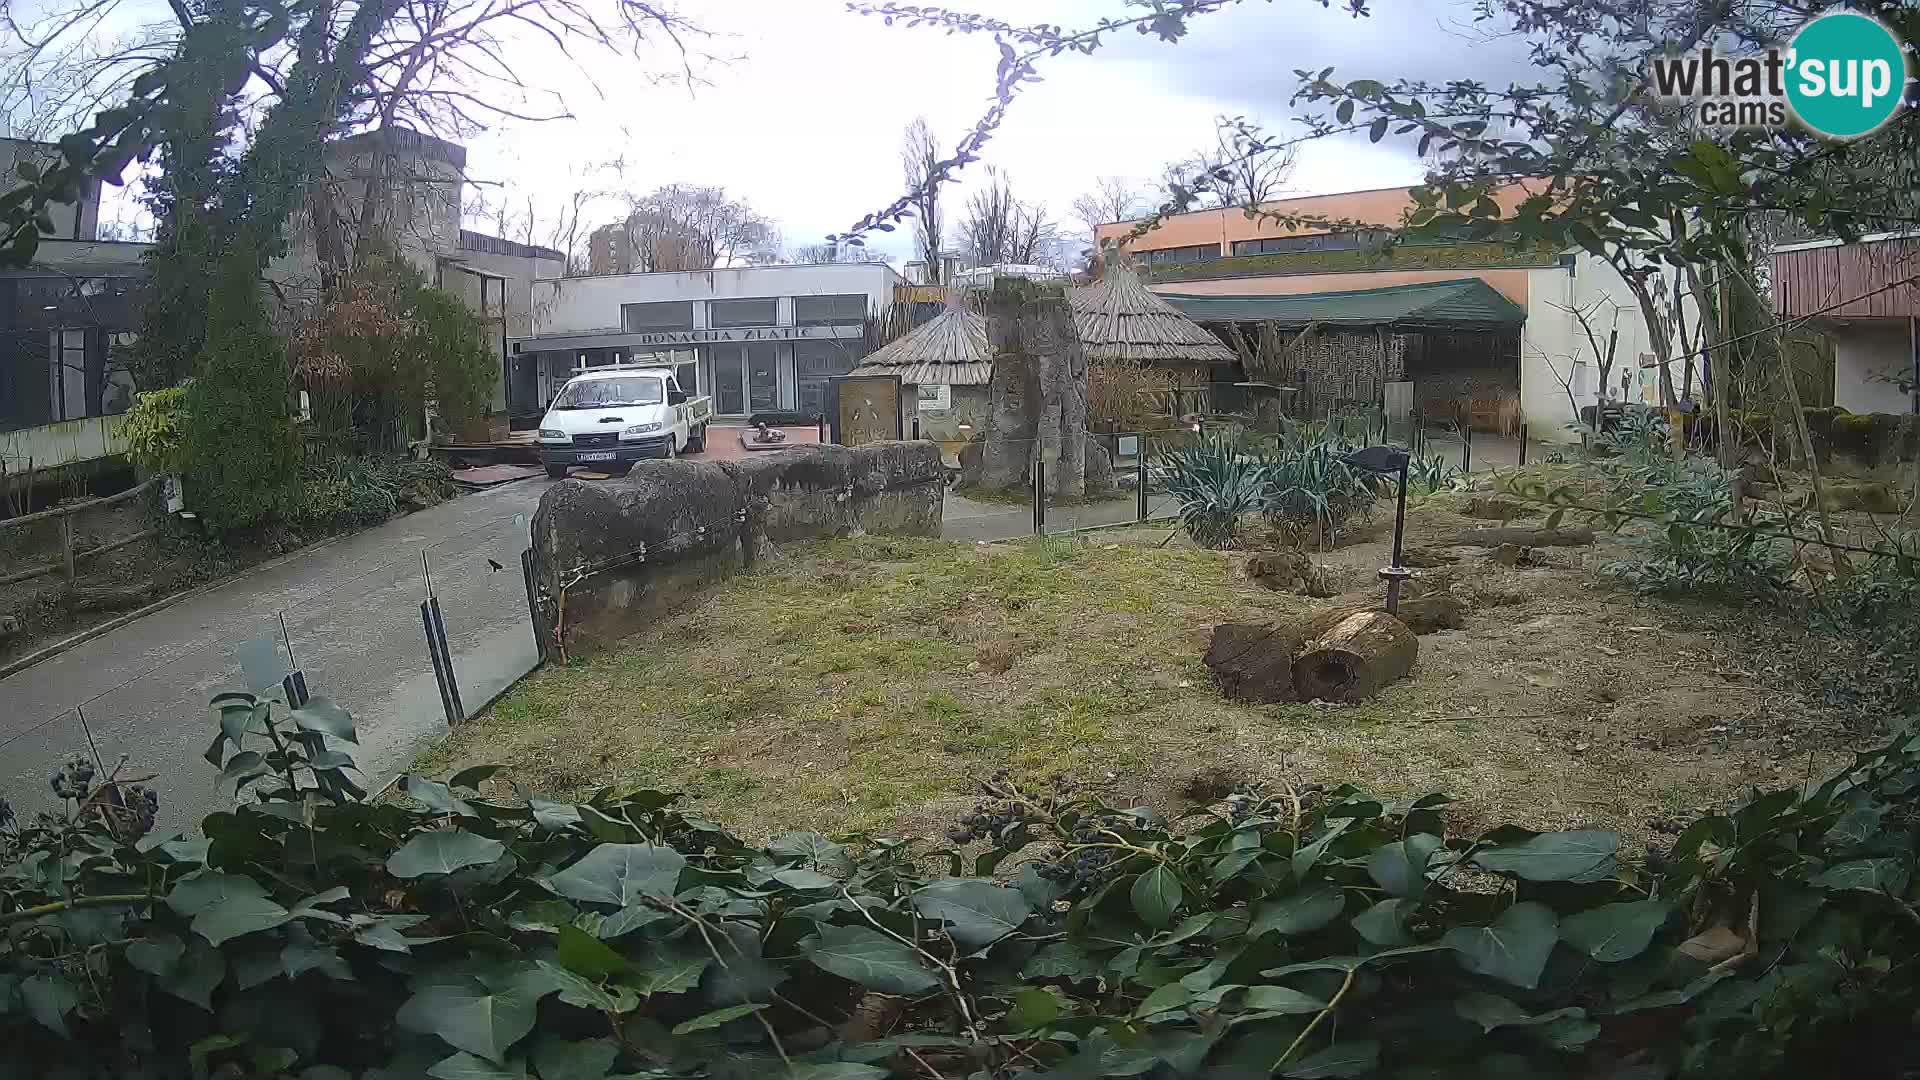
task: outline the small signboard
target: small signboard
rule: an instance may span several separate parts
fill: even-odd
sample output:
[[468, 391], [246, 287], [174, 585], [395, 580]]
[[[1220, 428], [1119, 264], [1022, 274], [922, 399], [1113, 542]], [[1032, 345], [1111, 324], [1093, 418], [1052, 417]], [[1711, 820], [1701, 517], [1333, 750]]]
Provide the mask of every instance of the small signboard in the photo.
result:
[[916, 386], [918, 398], [917, 405], [918, 410], [923, 413], [944, 412], [951, 410], [951, 387], [947, 384], [920, 384]]

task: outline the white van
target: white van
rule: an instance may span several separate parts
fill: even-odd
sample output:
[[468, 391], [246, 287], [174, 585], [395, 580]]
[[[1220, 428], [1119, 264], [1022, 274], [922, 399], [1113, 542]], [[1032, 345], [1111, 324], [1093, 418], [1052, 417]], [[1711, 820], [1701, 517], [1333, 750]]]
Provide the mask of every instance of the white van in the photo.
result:
[[549, 477], [564, 478], [570, 465], [578, 464], [610, 472], [624, 472], [642, 458], [674, 458], [681, 452], [699, 452], [705, 449], [706, 430], [713, 414], [711, 396], [691, 397], [678, 388], [672, 369], [664, 367], [613, 367], [586, 372], [570, 380], [554, 398], [540, 424], [538, 444]]

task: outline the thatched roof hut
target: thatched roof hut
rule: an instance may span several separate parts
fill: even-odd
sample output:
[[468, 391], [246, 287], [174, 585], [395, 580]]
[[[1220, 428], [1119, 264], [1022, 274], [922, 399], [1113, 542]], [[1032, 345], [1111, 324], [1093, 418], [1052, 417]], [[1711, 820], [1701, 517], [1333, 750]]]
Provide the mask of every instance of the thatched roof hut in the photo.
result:
[[992, 376], [986, 321], [983, 315], [966, 308], [957, 289], [948, 291], [947, 310], [930, 321], [864, 357], [850, 375], [898, 375], [903, 384], [988, 385]]
[[1235, 362], [1236, 354], [1213, 335], [1150, 290], [1127, 261], [1116, 254], [1108, 257], [1102, 279], [1090, 285], [1067, 289], [1072, 312], [1090, 362], [1124, 362], [1170, 366], [1225, 364]]

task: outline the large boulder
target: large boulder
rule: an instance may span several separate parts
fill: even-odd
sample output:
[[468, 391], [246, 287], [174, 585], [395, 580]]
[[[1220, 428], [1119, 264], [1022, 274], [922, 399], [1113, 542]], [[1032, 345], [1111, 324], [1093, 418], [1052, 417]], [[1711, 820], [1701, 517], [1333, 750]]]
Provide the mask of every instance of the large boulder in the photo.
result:
[[710, 463], [682, 460], [642, 463], [620, 481], [565, 480], [547, 490], [535, 515], [532, 540], [544, 633], [568, 657], [602, 650], [745, 565], [760, 543], [825, 538], [864, 532], [897, 535], [939, 536], [944, 488], [938, 445], [928, 442], [880, 442], [856, 448], [833, 446], [796, 447], [735, 462]]
[[1113, 493], [1117, 486], [1114, 468], [1105, 445], [1095, 438], [1087, 437], [1084, 443], [1084, 493], [1089, 498], [1103, 497]]

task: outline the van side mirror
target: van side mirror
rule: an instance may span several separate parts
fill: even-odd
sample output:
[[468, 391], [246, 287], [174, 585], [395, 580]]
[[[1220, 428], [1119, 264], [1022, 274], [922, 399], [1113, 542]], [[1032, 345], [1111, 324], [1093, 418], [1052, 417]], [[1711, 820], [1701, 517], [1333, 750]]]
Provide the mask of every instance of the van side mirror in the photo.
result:
[[667, 400], [669, 405], [678, 405], [683, 404], [688, 400], [689, 396], [686, 392], [676, 389], [670, 389], [667, 393]]

